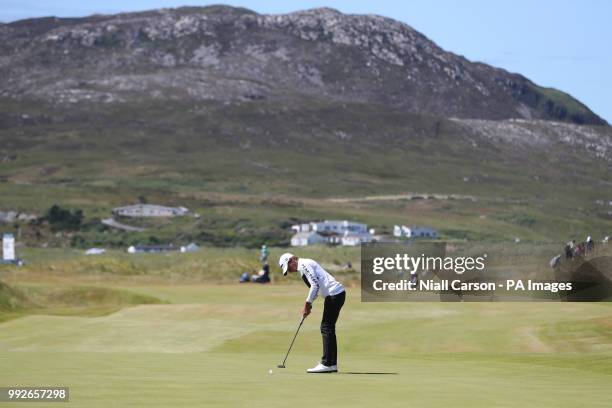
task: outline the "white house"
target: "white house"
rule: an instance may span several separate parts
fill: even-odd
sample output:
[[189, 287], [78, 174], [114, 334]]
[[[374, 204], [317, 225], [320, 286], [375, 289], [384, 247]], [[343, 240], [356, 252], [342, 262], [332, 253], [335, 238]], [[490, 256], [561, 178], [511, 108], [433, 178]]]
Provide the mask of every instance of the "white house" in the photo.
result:
[[364, 232], [352, 233], [347, 231], [340, 239], [340, 243], [345, 246], [357, 246], [361, 244], [361, 243], [365, 243], [372, 242], [374, 238], [372, 234], [368, 231]]
[[332, 233], [343, 234], [347, 231], [353, 233], [368, 233], [367, 224], [358, 223], [345, 220], [326, 220], [322, 222], [314, 222], [310, 224], [312, 226], [312, 230], [321, 233]]
[[311, 241], [315, 243], [321, 243], [338, 244], [352, 246], [358, 245], [363, 242], [371, 242], [373, 239], [373, 230], [369, 231], [366, 224], [358, 223], [345, 220], [325, 220], [320, 222], [314, 222], [294, 225], [290, 228], [297, 233], [291, 240], [292, 246], [298, 246], [311, 245]]
[[191, 252], [195, 252], [199, 250], [199, 246], [198, 245], [194, 243], [190, 243], [189, 245], [183, 246], [180, 247], [180, 252], [183, 253]]
[[312, 230], [311, 223], [304, 223], [302, 224], [296, 224], [291, 227], [291, 228], [295, 233], [304, 232], [308, 232]]
[[127, 252], [131, 254], [140, 253], [160, 253], [165, 252], [176, 251], [180, 249], [175, 247], [171, 244], [169, 245], [140, 245], [132, 246], [128, 247]]
[[323, 243], [327, 243], [327, 239], [321, 235], [313, 231], [309, 231], [305, 232], [299, 232], [291, 238], [291, 246], [305, 246]]
[[85, 251], [86, 256], [87, 255], [100, 255], [105, 253], [106, 251], [106, 249], [102, 248], [91, 248]]
[[396, 237], [417, 238], [432, 238], [434, 239], [438, 237], [438, 231], [432, 228], [428, 227], [424, 227], [414, 226], [408, 227], [404, 225], [394, 225], [393, 235]]
[[34, 214], [23, 213], [21, 212], [9, 210], [10, 211], [0, 211], [0, 223], [8, 223], [16, 221], [30, 221], [39, 218]]
[[184, 207], [167, 207], [159, 205], [147, 204], [136, 204], [113, 209], [113, 213], [120, 216], [129, 217], [169, 217], [184, 216], [188, 214], [189, 210]]

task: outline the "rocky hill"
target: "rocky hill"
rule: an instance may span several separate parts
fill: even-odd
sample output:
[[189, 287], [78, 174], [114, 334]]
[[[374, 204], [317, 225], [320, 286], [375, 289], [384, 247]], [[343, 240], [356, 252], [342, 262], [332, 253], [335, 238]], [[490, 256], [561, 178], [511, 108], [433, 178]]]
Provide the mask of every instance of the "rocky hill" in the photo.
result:
[[[177, 245], [194, 242], [225, 246], [287, 245], [291, 224], [326, 218], [359, 220], [382, 232], [397, 224], [422, 224], [438, 228], [444, 239], [503, 241], [525, 240], [563, 242], [571, 237], [608, 236], [612, 227], [612, 128], [582, 104], [564, 92], [543, 88], [522, 77], [445, 51], [406, 24], [378, 16], [345, 15], [330, 9], [317, 9], [282, 15], [261, 15], [245, 9], [218, 6], [201, 8], [182, 8], [68, 19], [46, 18], [18, 21], [0, 26], [0, 212], [10, 215], [2, 228], [12, 228], [27, 244], [124, 247], [133, 244], [173, 242]], [[133, 225], [147, 231], [121, 231], [101, 223], [115, 207], [138, 202], [189, 207], [201, 218]], [[56, 231], [41, 221], [21, 219], [15, 214], [44, 214], [55, 204], [86, 214], [79, 231]], [[551, 254], [546, 252], [542, 265], [547, 267]]]
[[346, 15], [332, 9], [322, 8], [281, 15], [262, 15], [249, 10], [224, 6], [168, 9], [112, 15], [96, 15], [84, 18], [39, 18], [0, 25], [0, 95], [15, 100], [35, 99], [60, 104], [88, 103], [92, 104], [160, 100], [233, 102], [238, 101], [294, 101], [304, 97], [344, 102], [374, 103], [413, 113], [468, 119], [537, 119], [599, 125], [607, 123], [575, 99], [559, 90], [540, 87], [524, 77], [447, 52], [408, 25], [389, 18], [372, 15]]

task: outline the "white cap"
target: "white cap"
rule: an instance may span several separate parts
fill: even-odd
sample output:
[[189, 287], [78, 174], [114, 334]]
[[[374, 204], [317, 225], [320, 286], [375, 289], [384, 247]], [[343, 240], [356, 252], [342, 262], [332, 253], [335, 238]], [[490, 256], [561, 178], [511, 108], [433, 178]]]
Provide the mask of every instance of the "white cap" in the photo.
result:
[[285, 253], [280, 256], [279, 261], [279, 265], [283, 271], [283, 275], [286, 275], [288, 271], [288, 264], [289, 260], [293, 257], [293, 254], [289, 253]]

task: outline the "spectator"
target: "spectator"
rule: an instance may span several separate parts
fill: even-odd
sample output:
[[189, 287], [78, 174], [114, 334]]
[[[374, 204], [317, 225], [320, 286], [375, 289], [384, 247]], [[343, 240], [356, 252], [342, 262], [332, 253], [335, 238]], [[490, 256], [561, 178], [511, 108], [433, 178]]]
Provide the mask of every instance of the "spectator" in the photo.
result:
[[571, 242], [567, 242], [565, 246], [565, 256], [568, 260], [573, 258], [573, 251], [571, 246]]
[[266, 262], [258, 273], [253, 275], [251, 278], [252, 283], [253, 282], [260, 283], [269, 283], [270, 279], [269, 275], [270, 269], [269, 264]]
[[584, 257], [586, 249], [585, 248], [585, 244], [581, 242], [576, 247], [574, 253], [575, 257]]
[[260, 255], [260, 261], [262, 264], [266, 264], [269, 254], [269, 249], [266, 247], [268, 246], [264, 244], [263, 246], [262, 244]]
[[559, 266], [560, 264], [561, 256], [560, 254], [553, 257], [549, 262], [549, 266], [550, 264], [551, 268], [555, 268]]
[[587, 254], [591, 254], [594, 250], [594, 242], [591, 236], [588, 236], [586, 242], [586, 252]]
[[240, 277], [239, 282], [242, 283], [249, 282], [250, 280], [250, 273], [248, 272], [243, 272]]

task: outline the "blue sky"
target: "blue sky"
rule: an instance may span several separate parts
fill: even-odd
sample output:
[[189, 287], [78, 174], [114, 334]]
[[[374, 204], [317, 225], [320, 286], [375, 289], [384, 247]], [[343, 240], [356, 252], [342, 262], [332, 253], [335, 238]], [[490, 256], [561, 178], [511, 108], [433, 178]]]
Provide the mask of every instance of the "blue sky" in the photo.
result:
[[30, 17], [51, 16], [81, 16], [97, 13], [111, 13], [188, 5], [226, 4], [245, 7], [261, 13], [281, 13], [322, 6], [332, 7], [346, 13], [377, 14], [403, 21], [433, 40], [444, 49], [463, 55], [471, 60], [480, 61], [522, 74], [541, 85], [560, 89], [573, 95], [612, 124], [612, 29], [612, 1], [604, 0], [497, 0], [467, 0], [343, 1], [314, 1], [304, 0], [292, 1], [262, 0], [227, 1], [159, 0], [0, 0], [0, 21], [7, 22]]

